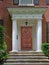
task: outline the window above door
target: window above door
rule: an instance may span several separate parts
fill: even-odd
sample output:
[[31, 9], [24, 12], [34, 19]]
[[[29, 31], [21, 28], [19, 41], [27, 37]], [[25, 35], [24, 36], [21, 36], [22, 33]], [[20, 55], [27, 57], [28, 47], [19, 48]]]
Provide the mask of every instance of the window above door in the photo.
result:
[[49, 0], [46, 0], [46, 4], [49, 5]]
[[19, 0], [19, 5], [27, 6], [34, 5], [33, 0]]
[[34, 6], [35, 4], [39, 4], [39, 0], [13, 0], [14, 4], [16, 5], [27, 6]]

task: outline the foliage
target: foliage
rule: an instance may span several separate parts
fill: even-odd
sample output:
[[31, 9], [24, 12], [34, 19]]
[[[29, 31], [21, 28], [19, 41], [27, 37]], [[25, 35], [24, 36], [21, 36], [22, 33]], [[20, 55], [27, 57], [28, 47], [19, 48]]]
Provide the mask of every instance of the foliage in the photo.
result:
[[6, 51], [7, 47], [5, 43], [1, 45], [3, 46], [0, 47], [0, 60], [6, 60], [8, 56], [8, 53]]
[[49, 57], [49, 43], [43, 43], [42, 46], [42, 50], [45, 55]]
[[0, 25], [0, 61], [5, 60], [7, 59], [8, 55], [8, 54], [6, 50], [7, 50], [7, 46], [5, 42], [4, 41], [4, 27]]
[[4, 42], [4, 30], [3, 26], [0, 25], [0, 44], [1, 46]]

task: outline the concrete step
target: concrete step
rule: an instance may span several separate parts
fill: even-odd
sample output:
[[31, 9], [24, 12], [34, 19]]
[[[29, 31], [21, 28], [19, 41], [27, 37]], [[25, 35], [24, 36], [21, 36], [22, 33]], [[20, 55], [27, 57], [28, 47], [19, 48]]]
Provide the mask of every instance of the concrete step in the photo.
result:
[[49, 60], [47, 59], [10, 59], [6, 60], [6, 62], [49, 62]]
[[10, 52], [9, 57], [4, 64], [5, 65], [49, 65], [49, 60], [47, 56], [46, 56], [41, 52], [27, 52], [29, 51], [23, 52], [24, 51], [20, 52]]
[[48, 59], [48, 57], [46, 56], [11, 56], [13, 55], [9, 56], [8, 60], [9, 59], [37, 59], [35, 58], [42, 59]]
[[11, 55], [14, 56], [44, 56], [44, 54], [9, 54], [11, 57]]
[[45, 55], [41, 52], [37, 52], [27, 51], [22, 51], [20, 52], [10, 52], [10, 55], [14, 55], [12, 54], [19, 55], [35, 55], [33, 54], [41, 55]]
[[41, 63], [37, 62], [39, 63], [4, 63], [4, 65], [49, 65], [49, 63], [43, 63], [39, 62]]

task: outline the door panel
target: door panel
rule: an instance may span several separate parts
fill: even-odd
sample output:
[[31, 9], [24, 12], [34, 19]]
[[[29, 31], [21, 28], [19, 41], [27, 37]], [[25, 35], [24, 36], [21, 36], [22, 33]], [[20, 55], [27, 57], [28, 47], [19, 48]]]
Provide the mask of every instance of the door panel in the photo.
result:
[[32, 50], [32, 27], [21, 27], [21, 50]]

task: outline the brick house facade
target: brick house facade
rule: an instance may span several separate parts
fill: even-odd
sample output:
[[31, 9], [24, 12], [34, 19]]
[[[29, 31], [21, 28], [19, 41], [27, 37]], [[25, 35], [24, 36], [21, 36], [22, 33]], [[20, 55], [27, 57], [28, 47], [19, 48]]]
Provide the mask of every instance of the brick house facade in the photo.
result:
[[42, 43], [47, 42], [49, 41], [48, 39], [47, 41], [47, 36], [48, 38], [47, 33], [48, 35], [47, 30], [47, 22], [49, 22], [49, 3], [48, 5], [46, 1], [48, 1], [49, 2], [48, 0], [39, 0], [39, 4], [35, 4], [34, 6], [20, 6], [16, 4], [14, 4], [14, 0], [3, 0], [1, 1], [0, 2], [0, 23], [2, 19], [3, 21], [3, 25], [4, 25], [6, 29], [5, 34], [6, 32], [5, 39], [5, 40], [7, 44], [7, 49], [8, 47], [7, 51], [11, 51], [12, 49], [12, 18], [10, 17], [12, 17], [9, 12], [7, 8], [17, 8], [15, 9], [20, 8], [46, 8], [46, 10], [42, 16]]

